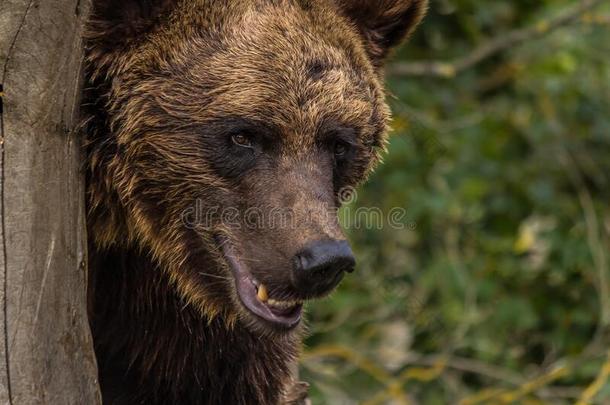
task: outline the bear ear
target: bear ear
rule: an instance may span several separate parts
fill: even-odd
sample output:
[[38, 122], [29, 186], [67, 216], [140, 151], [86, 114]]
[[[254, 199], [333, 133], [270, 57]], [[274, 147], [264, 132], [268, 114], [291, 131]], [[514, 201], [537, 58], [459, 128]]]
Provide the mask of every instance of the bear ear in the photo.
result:
[[108, 49], [117, 48], [143, 35], [154, 28], [164, 17], [168, 16], [171, 10], [179, 0], [93, 0], [92, 8], [87, 29], [86, 37], [92, 45]]
[[381, 65], [391, 49], [398, 45], [413, 32], [425, 14], [427, 8], [428, 0], [337, 0], [341, 10], [348, 19], [354, 22], [366, 42], [367, 50], [376, 67]]

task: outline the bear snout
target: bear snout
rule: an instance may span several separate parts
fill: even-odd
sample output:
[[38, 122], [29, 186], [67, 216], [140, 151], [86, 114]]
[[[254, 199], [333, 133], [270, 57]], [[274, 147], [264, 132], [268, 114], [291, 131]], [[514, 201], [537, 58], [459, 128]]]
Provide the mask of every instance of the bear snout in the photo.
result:
[[293, 259], [292, 280], [293, 286], [300, 294], [310, 297], [325, 295], [336, 287], [342, 279], [346, 272], [350, 273], [353, 272], [355, 265], [355, 259], [349, 243], [344, 240], [320, 240], [310, 244], [304, 249], [295, 255]]

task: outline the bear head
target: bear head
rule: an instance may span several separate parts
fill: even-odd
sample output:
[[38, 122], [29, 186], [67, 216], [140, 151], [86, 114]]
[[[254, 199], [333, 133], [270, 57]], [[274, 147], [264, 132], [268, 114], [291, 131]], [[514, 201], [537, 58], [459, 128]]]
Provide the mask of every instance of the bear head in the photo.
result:
[[239, 321], [262, 333], [288, 334], [300, 324], [303, 301], [327, 295], [354, 266], [354, 259], [335, 215], [345, 192], [363, 181], [377, 163], [385, 142], [389, 114], [381, 81], [383, 62], [389, 51], [411, 33], [425, 12], [426, 0], [109, 0], [95, 2], [86, 40], [88, 70], [87, 127], [88, 218], [92, 244], [99, 250], [129, 247], [150, 255], [184, 302], [197, 308], [207, 318], [222, 316], [229, 325]]

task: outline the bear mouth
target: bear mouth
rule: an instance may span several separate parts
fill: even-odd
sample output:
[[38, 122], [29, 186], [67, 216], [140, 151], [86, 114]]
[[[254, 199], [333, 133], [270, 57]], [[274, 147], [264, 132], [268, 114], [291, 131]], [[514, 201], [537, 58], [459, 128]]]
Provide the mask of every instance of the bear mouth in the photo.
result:
[[269, 291], [266, 286], [258, 281], [250, 272], [238, 259], [230, 242], [226, 238], [215, 237], [216, 241], [221, 250], [224, 257], [232, 272], [235, 282], [235, 288], [239, 299], [243, 307], [259, 319], [279, 329], [286, 330], [294, 329], [301, 321], [303, 310], [303, 301], [299, 300], [293, 300], [289, 301], [270, 298]]

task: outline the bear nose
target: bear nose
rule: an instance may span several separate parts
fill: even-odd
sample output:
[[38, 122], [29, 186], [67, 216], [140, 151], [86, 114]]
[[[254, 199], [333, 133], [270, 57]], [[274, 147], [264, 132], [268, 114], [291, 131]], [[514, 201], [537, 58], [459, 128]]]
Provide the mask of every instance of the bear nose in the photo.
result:
[[353, 272], [355, 265], [355, 259], [351, 249], [347, 241], [341, 240], [323, 240], [314, 242], [296, 255], [293, 260], [293, 277], [294, 287], [303, 294], [310, 296], [321, 295], [333, 289], [342, 279], [345, 272]]

